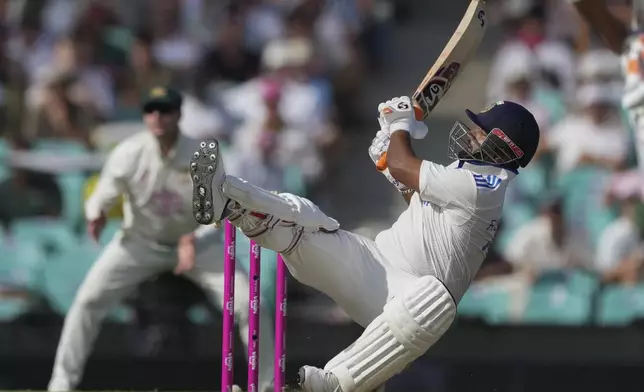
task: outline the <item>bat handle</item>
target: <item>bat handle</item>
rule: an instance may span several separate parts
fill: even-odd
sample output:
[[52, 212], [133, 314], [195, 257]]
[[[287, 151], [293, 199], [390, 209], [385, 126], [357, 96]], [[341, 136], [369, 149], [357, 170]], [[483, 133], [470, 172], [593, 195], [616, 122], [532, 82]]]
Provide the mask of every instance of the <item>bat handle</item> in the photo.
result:
[[[387, 169], [387, 152], [384, 152], [378, 160], [376, 164], [376, 166], [377, 170], [381, 172]], [[414, 103], [414, 109], [415, 117], [417, 121], [422, 121], [424, 114], [421, 108], [418, 104]]]

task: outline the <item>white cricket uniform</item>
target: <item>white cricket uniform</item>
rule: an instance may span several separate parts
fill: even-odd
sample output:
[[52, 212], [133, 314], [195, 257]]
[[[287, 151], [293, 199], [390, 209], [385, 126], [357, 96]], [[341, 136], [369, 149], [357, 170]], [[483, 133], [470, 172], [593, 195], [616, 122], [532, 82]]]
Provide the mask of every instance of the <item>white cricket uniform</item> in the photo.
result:
[[[120, 301], [143, 281], [165, 271], [172, 270], [177, 264], [176, 245], [181, 236], [195, 231], [199, 226], [192, 215], [192, 185], [189, 173], [189, 161], [199, 142], [181, 135], [174, 150], [164, 159], [157, 140], [150, 132], [146, 131], [130, 136], [113, 150], [103, 168], [97, 187], [85, 206], [87, 219], [92, 220], [109, 211], [121, 195], [125, 195], [123, 228], [107, 246], [88, 274], [78, 291], [73, 304], [65, 319], [49, 389], [58, 391], [74, 389], [80, 381], [85, 363], [99, 329], [99, 325], [109, 309]], [[203, 288], [220, 309], [223, 303], [223, 264], [219, 262], [224, 256], [216, 254], [216, 247], [197, 247], [196, 267], [184, 275]], [[248, 330], [248, 278], [242, 271], [235, 276], [236, 292], [235, 311], [242, 340], [247, 346]], [[271, 318], [264, 315], [261, 321], [260, 384], [267, 383], [272, 379], [272, 352], [273, 346]]]
[[644, 67], [642, 60], [644, 53], [644, 35], [640, 34], [634, 34], [629, 37], [624, 46], [624, 50], [621, 56], [621, 62], [625, 80], [624, 91], [622, 99], [622, 107], [627, 111], [629, 119], [633, 128], [636, 147], [636, 153], [640, 170], [644, 170]]
[[[332, 233], [304, 231], [299, 244], [284, 256], [288, 268], [296, 279], [323, 292], [330, 297], [355, 321], [365, 327], [382, 313], [384, 305], [395, 296], [423, 276], [435, 276], [448, 289], [455, 303], [459, 302], [479, 268], [497, 231], [507, 186], [516, 173], [497, 167], [455, 162], [449, 167], [423, 160], [420, 176], [420, 191], [413, 196], [409, 205], [391, 228], [379, 233], [374, 241], [343, 230]], [[254, 238], [262, 246], [279, 251], [286, 249], [296, 231], [292, 228], [278, 225]], [[248, 227], [233, 221], [247, 233], [262, 220], [245, 221]]]

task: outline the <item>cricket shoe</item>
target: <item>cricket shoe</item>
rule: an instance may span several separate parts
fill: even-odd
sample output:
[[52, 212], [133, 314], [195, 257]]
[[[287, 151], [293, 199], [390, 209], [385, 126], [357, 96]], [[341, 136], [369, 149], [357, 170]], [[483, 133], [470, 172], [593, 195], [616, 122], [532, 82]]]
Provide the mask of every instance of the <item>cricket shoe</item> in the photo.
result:
[[223, 219], [225, 208], [228, 198], [222, 193], [221, 186], [224, 181], [226, 176], [218, 141], [214, 139], [210, 139], [200, 143], [199, 149], [193, 153], [190, 163], [190, 171], [193, 184], [193, 214], [198, 223], [205, 225], [213, 223], [217, 223]]
[[[265, 386], [259, 390], [261, 391], [259, 392], [274, 392], [273, 386], [271, 385], [269, 386]], [[244, 392], [242, 388], [237, 385], [233, 385], [231, 392]], [[252, 391], [247, 391], [250, 392]]]
[[337, 377], [333, 374], [317, 367], [307, 366], [302, 366], [299, 371], [299, 386], [302, 392], [342, 392]]
[[[299, 380], [301, 391], [306, 392], [343, 392], [335, 375], [322, 369], [309, 366], [305, 366], [299, 369]], [[372, 392], [385, 392], [385, 385], [383, 384]]]

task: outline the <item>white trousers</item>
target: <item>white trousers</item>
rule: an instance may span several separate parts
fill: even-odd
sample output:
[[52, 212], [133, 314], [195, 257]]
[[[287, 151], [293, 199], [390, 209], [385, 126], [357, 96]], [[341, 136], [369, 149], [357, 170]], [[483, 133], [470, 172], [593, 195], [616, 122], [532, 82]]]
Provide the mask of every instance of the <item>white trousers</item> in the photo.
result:
[[[100, 328], [100, 324], [110, 309], [121, 301], [142, 282], [160, 273], [174, 268], [177, 262], [176, 251], [152, 248], [138, 241], [118, 235], [109, 243], [84, 280], [66, 317], [55, 359], [52, 378], [49, 385], [49, 390], [62, 391], [74, 389], [80, 382], [86, 361]], [[217, 249], [213, 247], [198, 253], [195, 268], [184, 275], [200, 286], [216, 306], [221, 309], [223, 304], [224, 283], [223, 264], [215, 261], [223, 259], [222, 255], [213, 254]], [[272, 365], [274, 348], [272, 318], [265, 312], [260, 312], [260, 356], [259, 360], [260, 376], [260, 386], [271, 382], [273, 375]], [[235, 314], [244, 346], [248, 345], [248, 276], [239, 270], [235, 276]]]
[[[396, 268], [382, 255], [375, 242], [365, 237], [342, 230], [332, 233], [304, 231], [299, 242], [291, 252], [282, 255], [291, 274], [300, 282], [321, 291], [335, 301], [355, 322], [365, 327], [382, 312], [385, 304], [398, 293], [410, 284], [417, 281], [418, 277]], [[253, 239], [263, 247], [280, 252], [287, 247], [294, 235], [294, 228], [280, 225], [276, 226]], [[244, 216], [245, 223], [243, 230], [251, 227], [249, 220], [258, 221], [257, 218]]]

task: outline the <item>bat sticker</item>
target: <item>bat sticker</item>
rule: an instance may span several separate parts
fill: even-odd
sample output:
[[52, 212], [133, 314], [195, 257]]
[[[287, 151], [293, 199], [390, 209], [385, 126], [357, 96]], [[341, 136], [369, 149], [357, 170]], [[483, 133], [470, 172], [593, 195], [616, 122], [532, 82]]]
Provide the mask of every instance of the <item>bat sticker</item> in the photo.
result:
[[422, 108], [425, 117], [432, 111], [446, 92], [450, 87], [453, 81], [459, 73], [460, 69], [460, 64], [455, 61], [444, 67], [443, 66], [429, 82], [425, 88], [417, 93], [414, 98]]

